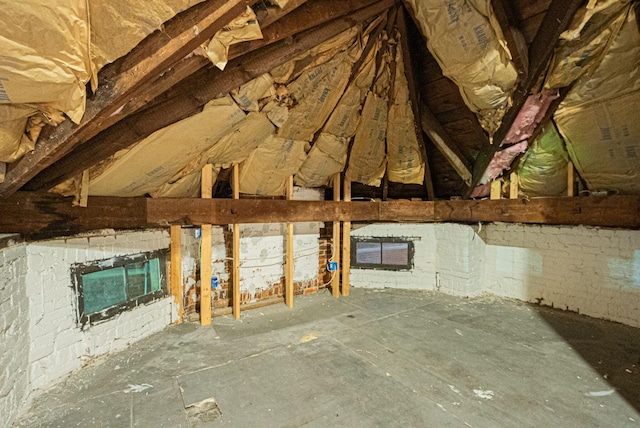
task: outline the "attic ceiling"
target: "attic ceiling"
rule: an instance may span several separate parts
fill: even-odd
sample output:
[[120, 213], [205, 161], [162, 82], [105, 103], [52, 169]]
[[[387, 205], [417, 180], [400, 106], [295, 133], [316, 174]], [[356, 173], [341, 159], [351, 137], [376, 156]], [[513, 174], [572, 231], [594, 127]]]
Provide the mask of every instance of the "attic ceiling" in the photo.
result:
[[7, 198], [19, 191], [50, 191], [67, 195], [139, 197], [199, 197], [202, 166], [212, 163], [218, 196], [224, 196], [231, 166], [240, 165], [240, 192], [248, 196], [283, 196], [288, 175], [300, 186], [325, 188], [337, 172], [353, 183], [353, 197], [444, 199], [488, 197], [491, 182], [518, 173], [520, 197], [557, 196], [567, 193], [568, 166], [574, 165], [583, 192], [637, 195], [640, 190], [640, 120], [640, 42], [637, 1], [459, 0], [311, 0], [231, 1], [155, 0], [137, 4], [88, 0], [42, 2], [28, 0], [6, 4], [0, 28], [0, 177], [0, 197]]

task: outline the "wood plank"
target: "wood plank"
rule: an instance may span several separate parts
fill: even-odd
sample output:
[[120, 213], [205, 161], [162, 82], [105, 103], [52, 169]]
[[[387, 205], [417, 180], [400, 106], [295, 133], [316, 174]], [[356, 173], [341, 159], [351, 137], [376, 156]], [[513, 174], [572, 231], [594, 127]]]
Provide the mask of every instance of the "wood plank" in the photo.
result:
[[[294, 270], [294, 248], [293, 244], [294, 230], [294, 224], [288, 221], [286, 229], [286, 260], [285, 283], [285, 302], [288, 308], [293, 308], [294, 284], [293, 280]], [[293, 192], [293, 176], [289, 176], [287, 180], [286, 193], [286, 200], [292, 200]]]
[[[205, 104], [212, 99], [224, 94], [265, 73], [351, 27], [381, 13], [393, 4], [393, 0], [383, 0], [283, 41], [270, 45], [229, 62], [224, 72], [214, 68], [202, 69], [185, 80], [163, 95], [161, 100], [151, 101], [151, 107], [130, 115], [75, 149], [73, 152], [39, 174], [26, 186], [31, 190], [48, 189], [73, 176], [121, 150], [129, 147], [160, 129], [200, 112]], [[0, 196], [2, 196], [2, 185], [0, 185]]]
[[[340, 246], [340, 221], [333, 221], [332, 250], [331, 260], [337, 264], [337, 268], [333, 273], [331, 284], [332, 294], [334, 298], [338, 298], [340, 293], [340, 256], [341, 247]], [[333, 201], [340, 201], [341, 173], [336, 173], [333, 178]]]
[[212, 225], [206, 224], [201, 226], [200, 253], [200, 319], [201, 325], [205, 326], [211, 324], [212, 311], [211, 294], [211, 282], [212, 272], [211, 268], [212, 250]]
[[494, 15], [498, 22], [502, 31], [505, 42], [510, 53], [511, 53], [512, 61], [520, 79], [525, 78], [528, 72], [528, 55], [526, 43], [523, 36], [520, 32], [520, 23], [516, 15], [512, 0], [491, 0], [491, 4], [494, 12]]
[[[305, 30], [324, 24], [339, 15], [335, 14], [309, 12], [305, 6], [291, 16], [287, 16], [273, 25], [279, 18], [287, 15], [298, 7], [304, 5], [305, 1], [297, 1], [289, 1], [284, 9], [276, 8], [278, 13], [270, 13], [264, 22], [260, 21], [263, 38], [258, 40], [239, 43], [230, 47], [228, 59], [232, 60], [266, 46], [291, 37]], [[132, 98], [126, 105], [121, 113], [123, 118], [137, 111], [142, 107], [149, 107], [156, 102], [155, 98], [205, 66], [211, 66], [210, 60], [197, 54], [187, 57], [158, 77], [150, 88], [139, 95]], [[344, 13], [355, 10], [364, 5], [372, 4], [375, 0], [360, 0], [350, 3], [339, 0], [313, 0], [318, 4], [322, 4], [327, 9], [340, 11]], [[352, 6], [347, 11], [344, 6]], [[314, 9], [318, 9], [316, 4]]]
[[248, 41], [237, 44], [230, 47], [229, 54], [229, 58], [236, 58], [275, 42], [289, 38], [306, 30], [326, 23], [332, 20], [371, 5], [380, 0], [308, 0], [308, 1], [276, 21], [272, 22], [262, 30], [263, 38], [258, 40]]
[[455, 170], [463, 181], [469, 186], [472, 178], [471, 168], [471, 164], [467, 159], [463, 151], [453, 139], [449, 135], [446, 131], [433, 115], [427, 105], [423, 103], [421, 114], [422, 129], [427, 135], [435, 146]]
[[261, 30], [267, 27], [293, 11], [305, 3], [308, 0], [289, 0], [284, 7], [275, 6], [271, 6], [267, 5], [265, 9], [260, 9], [255, 11]]
[[575, 187], [575, 170], [573, 162], [569, 161], [568, 163], [567, 172], [567, 196], [570, 197], [574, 197]]
[[500, 149], [500, 145], [509, 131], [529, 95], [535, 88], [548, 66], [548, 62], [553, 54], [560, 34], [568, 28], [576, 11], [581, 7], [583, 0], [567, 0], [552, 2], [529, 50], [529, 69], [526, 78], [519, 81], [512, 96], [513, 104], [506, 112], [498, 129], [493, 137], [493, 144], [485, 146], [476, 159], [473, 170], [473, 177], [471, 185], [465, 196], [468, 198], [480, 181], [488, 167], [495, 153]]
[[636, 229], [640, 228], [640, 222], [639, 209], [640, 197], [635, 196], [598, 196], [566, 198], [568, 197], [551, 198], [515, 199], [471, 201], [438, 201], [435, 206], [435, 219], [444, 221], [483, 222], [497, 222], [562, 225], [582, 225], [612, 227], [620, 227]]
[[31, 192], [20, 192], [7, 199], [0, 199], [0, 233], [21, 233], [32, 239], [40, 237], [65, 236], [87, 231], [113, 228], [117, 230], [138, 229], [147, 227], [147, 201], [143, 198], [118, 198], [104, 197], [96, 199], [90, 197], [87, 208], [73, 206], [73, 197], [62, 197], [56, 194]]
[[491, 184], [490, 199], [493, 200], [497, 200], [501, 199], [501, 189], [502, 181], [498, 179], [495, 179]]
[[517, 199], [519, 194], [519, 180], [518, 173], [514, 171], [515, 172], [511, 172], [510, 177], [510, 196], [509, 194], [510, 199]]
[[[247, 5], [251, 4], [256, 0], [210, 0], [189, 8], [163, 27], [163, 31], [154, 32], [144, 40], [127, 56], [104, 69], [99, 87], [95, 94], [87, 100], [85, 112], [80, 125], [75, 125], [69, 119], [55, 128], [43, 132], [33, 152], [29, 153], [11, 165], [4, 182], [0, 184], [0, 197], [7, 197], [19, 189], [38, 173], [66, 155], [76, 146], [85, 142], [121, 119], [119, 111], [135, 94], [142, 92], [152, 84], [154, 79], [190, 53], [245, 10]], [[105, 80], [104, 75], [110, 78]]]
[[397, 27], [400, 34], [400, 47], [402, 51], [405, 73], [408, 84], [410, 101], [414, 117], [414, 122], [415, 130], [423, 160], [425, 169], [424, 176], [424, 183], [428, 200], [435, 200], [435, 195], [429, 159], [423, 132], [422, 117], [421, 110], [424, 106], [419, 99], [419, 92], [417, 91], [416, 76], [413, 67], [411, 51], [409, 41], [409, 32], [407, 27], [406, 8], [399, 8], [396, 19]]
[[90, 181], [89, 171], [85, 169], [82, 173], [80, 185], [78, 202], [78, 206], [83, 207], [87, 207], [88, 201]]
[[[241, 315], [241, 310], [240, 306], [241, 302], [240, 287], [240, 226], [239, 222], [233, 223], [232, 244], [232, 310], [234, 318], [239, 319]], [[236, 204], [239, 200], [239, 165], [234, 163], [232, 171], [232, 185], [233, 199]]]
[[[210, 199], [192, 198], [171, 199], [90, 197], [87, 208], [73, 207], [71, 198], [45, 193], [20, 192], [9, 198], [0, 201], [0, 233], [21, 233], [31, 237], [67, 236], [76, 233], [102, 229], [126, 230], [148, 228], [166, 228], [172, 225], [185, 225], [249, 223], [332, 221], [403, 222], [431, 222], [436, 221], [465, 222], [492, 221], [542, 224], [599, 226], [640, 229], [640, 196], [632, 195], [519, 199], [486, 200], [416, 201], [401, 200], [384, 202], [366, 201], [362, 202]], [[218, 217], [217, 210], [225, 210], [229, 213]]]
[[[201, 226], [200, 275], [200, 321], [202, 326], [211, 325], [212, 307], [211, 286], [212, 272], [211, 268], [212, 264], [212, 224], [204, 224]], [[213, 165], [207, 164], [202, 168], [201, 177], [201, 199], [212, 199], [213, 179]]]
[[[343, 296], [349, 296], [350, 290], [350, 273], [351, 251], [351, 221], [343, 221], [342, 250], [342, 280], [341, 291]], [[345, 202], [351, 202], [351, 182], [345, 178], [343, 185], [343, 198]]]
[[174, 303], [176, 307], [177, 318], [173, 322], [177, 324], [181, 324], [184, 314], [183, 306], [182, 273], [181, 242], [181, 226], [177, 225], [171, 225], [170, 230], [170, 291], [174, 299]]

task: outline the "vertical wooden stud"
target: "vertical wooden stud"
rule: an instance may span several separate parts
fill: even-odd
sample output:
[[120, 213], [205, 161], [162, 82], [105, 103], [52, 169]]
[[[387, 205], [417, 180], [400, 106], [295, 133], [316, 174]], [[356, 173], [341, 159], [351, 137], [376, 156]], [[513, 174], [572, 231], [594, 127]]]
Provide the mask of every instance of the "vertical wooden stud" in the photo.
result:
[[177, 308], [177, 318], [174, 322], [178, 324], [182, 322], [183, 314], [183, 302], [182, 279], [181, 252], [181, 225], [172, 225], [170, 228], [170, 285], [171, 293], [174, 298], [175, 304]]
[[[239, 319], [241, 314], [240, 307], [241, 302], [240, 295], [240, 225], [236, 223], [233, 226], [233, 237], [232, 254], [233, 262], [232, 285], [232, 305], [233, 315], [235, 319]], [[233, 199], [239, 199], [239, 168], [237, 164], [233, 164], [232, 181]]]
[[[294, 268], [294, 250], [293, 246], [294, 226], [292, 222], [288, 222], [286, 232], [286, 261], [285, 284], [285, 302], [288, 308], [293, 308], [294, 284], [293, 278]], [[291, 201], [293, 193], [293, 175], [287, 178], [286, 195], [286, 199]]]
[[88, 202], [89, 191], [90, 179], [89, 170], [84, 170], [82, 174], [81, 179], [78, 206], [87, 208]]
[[[344, 221], [343, 224], [342, 251], [342, 296], [349, 296], [350, 286], [350, 258], [351, 248], [350, 243], [351, 221]], [[344, 201], [351, 202], [351, 182], [345, 178], [344, 185], [344, 195], [343, 197]]]
[[501, 184], [502, 184], [501, 180], [495, 180], [491, 183], [491, 187], [490, 198], [492, 200], [497, 199], [501, 199]]
[[[205, 326], [211, 324], [212, 307], [211, 288], [211, 280], [212, 274], [211, 270], [212, 260], [212, 226], [204, 223], [201, 227], [201, 248], [200, 267], [201, 277], [200, 315], [201, 325]], [[202, 168], [201, 193], [201, 197], [209, 199], [212, 197], [213, 179], [213, 165], [207, 164]]]
[[[333, 233], [332, 260], [338, 265], [337, 269], [333, 272], [333, 276], [331, 284], [333, 297], [337, 298], [339, 297], [340, 275], [340, 253], [341, 249], [340, 244], [340, 221], [333, 221]], [[333, 191], [334, 201], [340, 201], [340, 195], [341, 173], [334, 174], [333, 183]]]
[[567, 196], [569, 197], [573, 197], [575, 196], [574, 192], [575, 174], [575, 170], [572, 161], [568, 162], [567, 184]]
[[517, 172], [513, 171], [510, 175], [510, 199], [518, 199], [519, 187], [519, 178]]
[[208, 224], [201, 226], [201, 234], [200, 275], [201, 280], [200, 289], [201, 293], [200, 300], [200, 317], [201, 325], [205, 326], [211, 324], [212, 310], [211, 283], [212, 272], [211, 269], [212, 247], [212, 226]]

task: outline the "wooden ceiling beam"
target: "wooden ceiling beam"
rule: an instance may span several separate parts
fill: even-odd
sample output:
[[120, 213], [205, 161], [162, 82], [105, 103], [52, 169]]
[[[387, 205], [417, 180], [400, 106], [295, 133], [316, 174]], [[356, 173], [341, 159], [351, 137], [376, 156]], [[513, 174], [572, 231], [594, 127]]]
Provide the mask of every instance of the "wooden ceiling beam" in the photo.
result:
[[[260, 22], [263, 38], [258, 40], [244, 42], [231, 46], [228, 55], [228, 60], [232, 60], [269, 45], [289, 38], [306, 30], [328, 22], [335, 18], [372, 4], [375, 0], [311, 0], [307, 2], [298, 0], [294, 2], [290, 1], [278, 14], [273, 13], [268, 15], [269, 19]], [[158, 96], [167, 91], [204, 67], [211, 66], [210, 60], [200, 55], [192, 55], [183, 59], [156, 79], [148, 89], [131, 98], [119, 115], [121, 120], [144, 107], [150, 107], [152, 101], [157, 100]], [[321, 12], [329, 9], [331, 13]], [[280, 18], [279, 22], [275, 20], [276, 16]]]
[[258, 40], [248, 41], [237, 44], [230, 47], [229, 54], [230, 59], [236, 58], [275, 42], [289, 38], [306, 30], [328, 22], [352, 12], [374, 4], [377, 0], [307, 0], [304, 4], [276, 21], [271, 23], [263, 28], [263, 38]]
[[491, 0], [491, 4], [496, 18], [500, 26], [508, 48], [511, 54], [512, 60], [520, 79], [526, 78], [528, 71], [528, 55], [526, 43], [522, 34], [519, 29], [520, 27], [514, 8], [513, 2], [509, 0]]
[[[314, 0], [307, 3], [299, 0], [295, 2], [289, 2], [284, 9], [279, 9], [281, 13], [267, 15], [272, 18], [261, 22], [263, 39], [239, 43], [230, 47], [228, 59], [232, 60], [248, 53], [288, 38], [329, 21], [340, 15], [348, 13], [374, 3], [377, 0], [357, 0], [348, 2], [337, 0]], [[151, 107], [151, 102], [158, 99], [157, 97], [204, 67], [211, 66], [211, 61], [201, 55], [190, 55], [159, 76], [147, 90], [131, 98], [119, 114], [121, 120], [144, 107]], [[322, 13], [321, 6], [340, 13]], [[280, 17], [281, 21], [275, 21], [275, 16]]]
[[422, 129], [436, 147], [447, 160], [467, 186], [471, 185], [472, 175], [472, 165], [462, 148], [454, 141], [432, 113], [427, 105], [423, 102], [422, 106], [420, 119], [422, 125]]
[[154, 79], [178, 62], [210, 38], [232, 20], [243, 12], [248, 5], [252, 4], [255, 0], [209, 0], [192, 7], [178, 15], [164, 26], [163, 31], [156, 31], [146, 38], [128, 55], [108, 66], [101, 73], [102, 80], [95, 94], [87, 100], [85, 113], [80, 124], [77, 125], [68, 120], [42, 134], [34, 150], [9, 167], [4, 182], [0, 184], [0, 197], [6, 197], [15, 192], [38, 173], [68, 153], [76, 146], [88, 140], [120, 119], [119, 112], [131, 98], [153, 84]]
[[7, 199], [0, 200], [0, 233], [19, 233], [31, 236], [60, 236], [107, 228], [117, 230], [168, 227], [172, 225], [185, 225], [252, 223], [331, 221], [395, 222], [501, 222], [558, 225], [583, 225], [639, 229], [640, 225], [640, 196], [614, 196], [487, 200], [421, 201], [374, 201], [356, 202], [334, 201], [307, 201], [258, 199], [141, 198], [89, 197], [87, 208], [72, 207], [72, 199], [46, 193], [20, 192]]
[[545, 73], [558, 41], [559, 37], [569, 26], [576, 12], [582, 5], [585, 0], [564, 0], [552, 2], [538, 31], [529, 49], [529, 67], [527, 76], [519, 81], [512, 96], [513, 104], [506, 112], [498, 129], [493, 136], [493, 144], [483, 147], [475, 160], [471, 185], [464, 197], [468, 198], [479, 183], [488, 167], [495, 153], [499, 151], [501, 143], [507, 135], [517, 116], [529, 96], [539, 83]]
[[340, 33], [383, 12], [394, 4], [393, 0], [369, 0], [370, 5], [312, 29], [298, 34], [292, 38], [275, 43], [231, 61], [227, 65], [224, 72], [212, 67], [198, 71], [155, 101], [151, 101], [152, 107], [137, 112], [120, 121], [77, 148], [70, 154], [36, 176], [26, 187], [31, 190], [48, 189], [94, 165], [121, 150], [129, 147], [160, 129], [199, 112], [207, 102], [234, 89]]
[[410, 46], [409, 41], [409, 32], [407, 26], [407, 20], [406, 16], [407, 12], [405, 7], [399, 7], [397, 15], [397, 27], [400, 34], [400, 44], [402, 51], [405, 73], [409, 89], [409, 96], [414, 117], [414, 122], [415, 130], [425, 167], [424, 176], [424, 182], [428, 199], [435, 200], [435, 194], [429, 159], [423, 132], [423, 126], [421, 109], [424, 109], [424, 104], [420, 102], [416, 82], [416, 75], [414, 71]]

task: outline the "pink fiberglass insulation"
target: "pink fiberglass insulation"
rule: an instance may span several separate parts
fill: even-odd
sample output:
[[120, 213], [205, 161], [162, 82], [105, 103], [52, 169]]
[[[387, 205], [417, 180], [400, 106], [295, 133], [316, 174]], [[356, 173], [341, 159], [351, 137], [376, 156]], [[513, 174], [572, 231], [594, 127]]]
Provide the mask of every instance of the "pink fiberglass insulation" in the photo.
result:
[[482, 197], [487, 196], [490, 192], [490, 181], [501, 175], [504, 170], [509, 168], [514, 159], [521, 153], [525, 152], [528, 146], [527, 140], [525, 140], [504, 149], [494, 154], [494, 155], [487, 169], [486, 175], [488, 179], [487, 183], [477, 186], [472, 193], [470, 197]]
[[532, 134], [546, 113], [550, 105], [558, 96], [557, 91], [545, 89], [539, 94], [530, 95], [521, 109], [505, 138], [500, 144], [503, 145], [516, 143], [529, 138]]
[[482, 197], [487, 196], [490, 192], [490, 181], [500, 176], [504, 170], [509, 168], [511, 164], [517, 155], [527, 150], [527, 139], [531, 137], [537, 126], [545, 115], [550, 105], [558, 96], [557, 90], [545, 89], [541, 92], [528, 97], [513, 123], [506, 136], [501, 143], [501, 146], [509, 144], [513, 145], [496, 153], [492, 159], [485, 173], [483, 181], [485, 183], [477, 186], [472, 193], [470, 197]]

